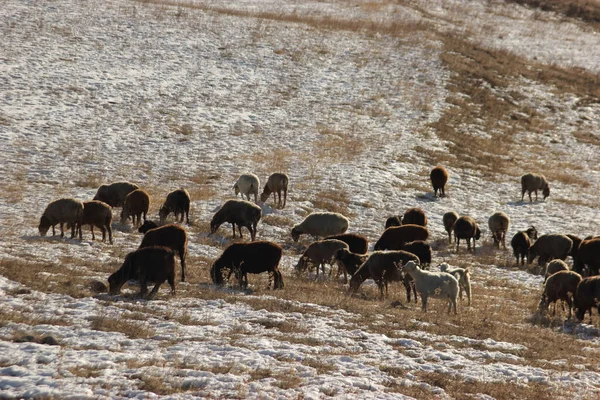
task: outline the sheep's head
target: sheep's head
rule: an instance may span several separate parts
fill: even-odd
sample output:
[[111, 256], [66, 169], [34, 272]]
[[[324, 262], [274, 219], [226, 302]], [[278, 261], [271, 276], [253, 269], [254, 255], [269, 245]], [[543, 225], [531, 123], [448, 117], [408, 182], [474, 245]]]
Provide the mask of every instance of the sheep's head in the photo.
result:
[[550, 192], [549, 185], [547, 185], [543, 188], [542, 192], [544, 200], [545, 199], [548, 197], [549, 197]]
[[239, 188], [238, 184], [236, 184], [238, 183], [234, 184], [233, 188], [236, 196], [238, 195], [240, 191]]
[[534, 246], [530, 246], [527, 253], [527, 263], [530, 264], [532, 263], [537, 256]]
[[144, 234], [151, 229], [157, 228], [158, 226], [158, 224], [153, 221], [149, 220], [145, 220], [143, 224], [138, 228], [138, 232], [140, 233], [144, 233]]
[[264, 203], [266, 201], [267, 201], [270, 195], [271, 194], [269, 194], [265, 192], [263, 192], [260, 196], [260, 201]]
[[532, 226], [526, 230], [527, 237], [528, 235], [530, 239], [537, 240], [537, 235], [538, 233], [535, 227], [533, 226]]
[[120, 217], [120, 222], [121, 224], [125, 224], [126, 223], [128, 218], [129, 218], [129, 214], [125, 207], [124, 207], [121, 212]]
[[474, 239], [479, 240], [481, 236], [481, 231], [479, 227], [477, 226], [476, 225], [475, 230]]
[[170, 212], [170, 209], [164, 204], [160, 207], [159, 214], [160, 222], [163, 223]]
[[212, 280], [214, 284], [218, 285], [222, 285], [223, 283], [223, 277], [221, 268], [217, 264], [217, 260], [211, 267], [210, 271], [210, 275]]
[[119, 270], [109, 276], [108, 280], [109, 284], [109, 294], [112, 295], [118, 295], [120, 292], [121, 287], [123, 286], [126, 281], [126, 280], [121, 272], [121, 270]]
[[42, 216], [40, 220], [40, 223], [38, 227], [39, 231], [41, 236], [45, 236], [51, 226], [51, 224], [49, 220], [46, 216]]
[[298, 261], [294, 268], [295, 268], [296, 272], [300, 272], [306, 270], [307, 266], [308, 258], [304, 256], [302, 256]]
[[409, 273], [413, 272], [418, 268], [417, 264], [413, 261], [412, 260], [407, 262], [402, 268], [403, 271]]
[[291, 232], [292, 239], [296, 242], [299, 240], [300, 234], [299, 230], [295, 227], [294, 227]]

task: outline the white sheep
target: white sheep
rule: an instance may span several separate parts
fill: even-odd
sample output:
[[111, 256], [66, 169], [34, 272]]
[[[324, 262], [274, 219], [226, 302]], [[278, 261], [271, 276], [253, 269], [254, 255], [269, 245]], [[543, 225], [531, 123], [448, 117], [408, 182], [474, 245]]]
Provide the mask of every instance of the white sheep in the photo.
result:
[[435, 298], [448, 299], [448, 314], [452, 307], [455, 315], [457, 313], [456, 304], [458, 300], [459, 286], [458, 280], [453, 276], [444, 272], [433, 272], [420, 269], [415, 262], [410, 261], [403, 267], [403, 271], [411, 275], [415, 282], [416, 291], [420, 294], [422, 301], [422, 310], [427, 312], [427, 301], [429, 297]]
[[258, 177], [254, 174], [249, 173], [247, 174], [242, 174], [233, 186], [234, 191], [236, 196], [240, 193], [243, 200], [245, 194], [249, 202], [250, 200], [250, 194], [254, 194], [254, 202], [257, 203], [258, 197], [258, 191], [260, 187], [260, 182]]
[[342, 214], [330, 212], [316, 212], [309, 215], [299, 224], [293, 227], [291, 234], [294, 241], [298, 241], [301, 234], [309, 234], [316, 238], [345, 233], [348, 229], [349, 223], [348, 219], [344, 216]]
[[458, 268], [460, 267], [450, 268], [447, 263], [440, 264], [440, 271], [448, 273], [454, 276], [458, 280], [459, 284], [459, 296], [462, 301], [463, 295], [463, 291], [466, 293], [468, 301], [468, 305], [471, 305], [471, 292], [470, 272], [468, 268]]

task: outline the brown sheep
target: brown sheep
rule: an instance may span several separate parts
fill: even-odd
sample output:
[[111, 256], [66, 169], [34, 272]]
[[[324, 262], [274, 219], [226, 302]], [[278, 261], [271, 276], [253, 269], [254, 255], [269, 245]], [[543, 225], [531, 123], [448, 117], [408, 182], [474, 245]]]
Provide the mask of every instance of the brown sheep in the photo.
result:
[[[259, 199], [263, 202], [267, 201], [267, 200], [272, 192], [276, 202], [278, 196], [277, 208], [283, 209], [286, 204], [288, 185], [289, 179], [287, 175], [283, 173], [273, 173], [269, 177], [261, 195]], [[283, 203], [282, 205], [281, 193], [283, 190]]]
[[112, 222], [112, 207], [105, 203], [97, 200], [93, 200], [82, 203], [84, 204], [84, 211], [82, 225], [90, 225], [92, 236], [92, 240], [95, 240], [94, 227], [98, 227], [102, 232], [102, 241], [105, 242], [106, 238], [106, 234], [108, 231], [109, 243], [113, 245], [112, 234], [112, 230], [111, 226]]
[[343, 272], [344, 274], [344, 283], [348, 282], [347, 275], [353, 276], [361, 265], [365, 262], [369, 255], [364, 254], [360, 254], [354, 253], [347, 249], [343, 248], [336, 252], [334, 258], [338, 267], [338, 271], [337, 276]]
[[545, 200], [548, 197], [550, 193], [549, 185], [546, 179], [543, 175], [529, 173], [521, 176], [522, 196], [521, 202], [523, 201], [525, 192], [527, 191], [531, 203], [532, 201], [531, 192], [535, 192], [536, 202], [538, 199], [537, 191], [542, 189], [543, 196]]
[[578, 249], [583, 239], [575, 235], [571, 234], [566, 234], [566, 236], [570, 238], [572, 240], [573, 244], [571, 250], [572, 251], [568, 254], [575, 260], [577, 256]]
[[168, 194], [166, 200], [161, 207], [159, 211], [160, 222], [164, 223], [167, 216], [172, 212], [175, 216], [175, 221], [180, 213], [181, 216], [179, 222], [182, 223], [185, 215], [186, 223], [189, 224], [189, 213], [191, 200], [188, 192], [184, 189], [180, 189], [172, 191]]
[[78, 200], [70, 198], [64, 198], [50, 202], [44, 211], [39, 224], [38, 229], [41, 236], [45, 236], [51, 226], [53, 235], [55, 235], [55, 225], [60, 224], [61, 237], [64, 237], [64, 223], [71, 225], [71, 238], [74, 238], [77, 230], [79, 231], [79, 239], [82, 240], [81, 226], [84, 212], [84, 206], [82, 202]]
[[349, 233], [345, 233], [343, 234], [334, 235], [330, 236], [327, 236], [326, 239], [335, 239], [340, 240], [348, 244], [350, 251], [354, 253], [363, 254], [367, 253], [368, 249], [368, 239], [363, 236], [357, 234]]
[[540, 272], [545, 275], [544, 269], [548, 261], [555, 259], [565, 260], [572, 248], [572, 240], [565, 235], [553, 234], [546, 234], [543, 235], [531, 245], [528, 251], [528, 264], [531, 264], [538, 255], [539, 257], [538, 264], [541, 269]]
[[489, 217], [488, 222], [488, 226], [492, 235], [494, 246], [498, 248], [500, 247], [500, 243], [502, 243], [503, 248], [506, 249], [505, 237], [509, 227], [510, 219], [506, 213], [502, 212], [497, 212]]
[[574, 299], [575, 310], [576, 316], [579, 320], [583, 320], [586, 311], [588, 311], [591, 319], [592, 315], [591, 310], [595, 306], [600, 314], [600, 276], [594, 276], [582, 279], [577, 288]]
[[399, 250], [403, 250], [411, 253], [416, 255], [420, 260], [420, 264], [427, 266], [431, 264], [432, 258], [432, 249], [430, 245], [424, 241], [420, 240], [416, 240], [408, 243], [403, 243], [399, 246]]
[[556, 302], [559, 300], [566, 302], [569, 308], [569, 319], [572, 314], [572, 299], [576, 292], [578, 286], [582, 279], [582, 276], [572, 271], [559, 271], [549, 276], [544, 285], [544, 289], [539, 306], [541, 310], [547, 310], [550, 304], [554, 303], [553, 315], [556, 315]]
[[428, 222], [425, 212], [420, 208], [409, 208], [404, 214], [401, 221], [401, 225], [407, 225], [411, 224], [426, 227]]
[[188, 249], [188, 236], [186, 230], [180, 226], [173, 224], [168, 224], [147, 231], [144, 236], [140, 245], [139, 248], [143, 248], [153, 246], [162, 246], [170, 248], [176, 252], [179, 256], [181, 264], [181, 281], [185, 282], [185, 261]]
[[400, 250], [400, 248], [403, 244], [417, 240], [427, 240], [429, 233], [425, 227], [417, 225], [403, 225], [401, 226], [387, 228], [376, 243], [375, 242], [374, 250]]
[[514, 257], [515, 255], [517, 266], [519, 263], [519, 257], [521, 260], [521, 265], [524, 265], [525, 261], [525, 257], [527, 256], [529, 248], [531, 245], [532, 241], [537, 239], [537, 231], [533, 225], [525, 231], [520, 231], [516, 233], [513, 237], [511, 241], [511, 246], [513, 249]]
[[445, 186], [448, 180], [448, 173], [445, 168], [440, 166], [436, 166], [431, 170], [430, 175], [430, 179], [434, 190], [434, 194], [437, 198], [438, 189], [440, 192], [440, 197], [445, 197]]
[[549, 276], [550, 276], [560, 271], [568, 271], [569, 269], [568, 265], [562, 260], [558, 259], [553, 259], [547, 264], [544, 282], [545, 283]]
[[237, 223], [240, 238], [243, 238], [241, 228], [246, 227], [250, 232], [252, 241], [255, 240], [257, 229], [257, 225], [262, 215], [262, 209], [258, 206], [248, 201], [242, 200], [227, 200], [214, 215], [210, 224], [211, 233], [214, 234], [222, 223], [228, 222], [232, 224], [233, 232], [233, 238], [236, 238], [235, 229]]
[[445, 229], [448, 234], [449, 242], [449, 244], [452, 244], [452, 234], [455, 222], [456, 222], [459, 217], [458, 213], [454, 211], [449, 211], [451, 212], [446, 212], [443, 216], [443, 224]]
[[[133, 226], [136, 227], [141, 224], [142, 215], [145, 222], [150, 204], [150, 197], [147, 192], [141, 189], [136, 189], [127, 195], [123, 204], [123, 208], [121, 212], [121, 223], [123, 224], [131, 217]], [[135, 221], [137, 216], [137, 222]]]
[[472, 218], [468, 216], [460, 216], [454, 225], [454, 233], [456, 244], [456, 251], [458, 252], [459, 247], [460, 239], [465, 239], [467, 243], [467, 249], [470, 250], [471, 249], [471, 245], [470, 241], [473, 240], [473, 252], [475, 252], [475, 242], [480, 239], [481, 231], [476, 221]]
[[145, 297], [148, 291], [147, 282], [154, 282], [155, 285], [147, 298], [152, 298], [156, 293], [163, 282], [167, 280], [171, 287], [171, 294], [175, 295], [174, 271], [175, 267], [174, 253], [172, 249], [160, 246], [152, 246], [139, 249], [127, 255], [123, 264], [117, 271], [109, 276], [108, 280], [110, 288], [109, 294], [114, 295], [119, 294], [122, 286], [130, 279], [135, 279], [139, 281], [140, 285], [140, 291], [139, 296]]
[[333, 263], [336, 252], [341, 249], [349, 249], [348, 244], [340, 240], [332, 239], [325, 239], [311, 243], [301, 256], [295, 268], [298, 273], [302, 272], [308, 268], [309, 264], [316, 264], [317, 276], [319, 275], [319, 267], [322, 267], [323, 275], [325, 275], [325, 263], [330, 265]]
[[394, 215], [396, 216], [391, 216], [386, 219], [385, 227], [386, 229], [393, 226], [401, 226], [402, 224], [402, 215]]
[[107, 184], [102, 185], [98, 188], [97, 192], [93, 199], [94, 200], [98, 200], [104, 202], [112, 207], [121, 207], [124, 203], [126, 196], [134, 190], [139, 189], [138, 185], [125, 181], [120, 181], [122, 182], [117, 182], [106, 185]]
[[590, 276], [598, 275], [600, 267], [600, 238], [594, 238], [596, 239], [583, 240], [579, 246], [576, 257], [574, 260], [573, 270], [579, 273], [583, 274], [585, 268], [587, 265], [587, 275]]

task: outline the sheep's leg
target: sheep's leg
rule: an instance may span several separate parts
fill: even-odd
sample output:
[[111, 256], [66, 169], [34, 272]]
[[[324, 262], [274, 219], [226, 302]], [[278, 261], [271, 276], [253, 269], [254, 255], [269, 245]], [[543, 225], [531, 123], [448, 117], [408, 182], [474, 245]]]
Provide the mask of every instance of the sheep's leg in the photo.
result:
[[147, 298], [149, 299], [153, 299], [158, 290], [162, 284], [162, 282], [157, 282], [151, 291], [148, 295]]
[[181, 282], [184, 282], [185, 280], [185, 250], [183, 249], [179, 249], [179, 254], [181, 266]]
[[[90, 225], [92, 236], [92, 240], [95, 241], [94, 226], [93, 224]], [[103, 242], [105, 238], [104, 229], [104, 228], [102, 228], [103, 236]]]
[[174, 296], [175, 296], [176, 292], [175, 287], [175, 280], [174, 273], [172, 274], [170, 274], [167, 279], [169, 284], [171, 288], [171, 295]]
[[538, 200], [538, 193], [536, 188], [535, 193], [536, 203]]
[[62, 225], [64, 225], [61, 221], [60, 225], [61, 237], [64, 237], [64, 226]]
[[284, 208], [286, 204], [287, 193], [287, 189], [284, 189], [284, 198], [282, 208]]
[[233, 238], [237, 237], [236, 236], [235, 229], [235, 223], [232, 223], [233, 233]]
[[456, 236], [455, 234], [456, 250], [457, 254], [459, 250], [459, 248], [460, 238], [456, 237]]
[[111, 224], [107, 224], [107, 225], [106, 229], [108, 230], [109, 242], [112, 246], [113, 243], [112, 234], [112, 229], [110, 225]]
[[146, 295], [148, 291], [146, 278], [145, 274], [142, 274], [140, 277], [139, 284], [140, 282], [140, 290], [139, 297], [143, 297], [142, 298], [146, 297]]
[[422, 294], [421, 293], [422, 303], [422, 311], [425, 312], [427, 311], [427, 300], [428, 298]]
[[242, 226], [238, 224], [238, 229], [240, 236], [240, 238], [243, 238], [242, 233]]

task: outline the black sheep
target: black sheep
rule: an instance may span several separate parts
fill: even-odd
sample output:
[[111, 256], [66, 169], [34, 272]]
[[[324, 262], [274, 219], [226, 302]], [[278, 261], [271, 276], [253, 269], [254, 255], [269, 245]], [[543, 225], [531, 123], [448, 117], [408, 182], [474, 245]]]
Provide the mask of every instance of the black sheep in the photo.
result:
[[222, 206], [214, 215], [210, 224], [211, 233], [215, 233], [222, 223], [228, 222], [232, 224], [234, 238], [236, 237], [235, 230], [237, 223], [240, 238], [243, 238], [241, 230], [241, 227], [246, 227], [250, 232], [252, 241], [255, 240], [257, 225], [262, 215], [262, 211], [260, 207], [248, 201], [240, 200], [229, 200], [222, 205]]
[[181, 281], [185, 282], [185, 260], [188, 248], [188, 236], [186, 230], [183, 228], [174, 224], [169, 224], [148, 230], [145, 234], [139, 247], [140, 249], [145, 247], [156, 246], [162, 246], [170, 248], [176, 252], [179, 256], [181, 264]]
[[334, 235], [326, 237], [326, 239], [335, 239], [340, 240], [348, 244], [350, 252], [360, 254], [366, 254], [368, 250], [368, 240], [363, 236], [356, 234], [348, 233], [342, 234]]

